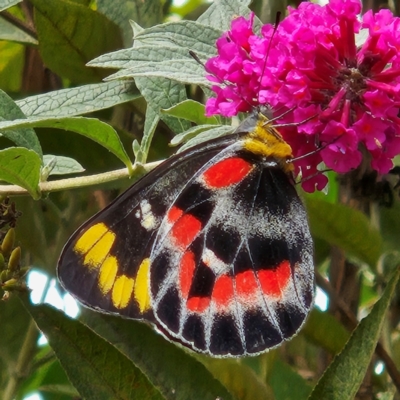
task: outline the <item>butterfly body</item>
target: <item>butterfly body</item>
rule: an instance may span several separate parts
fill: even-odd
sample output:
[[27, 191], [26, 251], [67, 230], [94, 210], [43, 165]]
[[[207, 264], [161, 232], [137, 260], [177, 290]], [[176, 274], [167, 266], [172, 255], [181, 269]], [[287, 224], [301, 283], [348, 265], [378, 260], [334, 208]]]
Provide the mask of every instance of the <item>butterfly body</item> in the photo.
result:
[[105, 312], [152, 322], [167, 336], [197, 351], [218, 357], [254, 355], [276, 346], [296, 333], [305, 320], [313, 302], [313, 248], [305, 211], [293, 185], [292, 177], [291, 150], [278, 133], [257, 115], [244, 123], [234, 134], [201, 144], [169, 159], [136, 183], [106, 208], [83, 225], [71, 238], [64, 249], [59, 262], [58, 275], [64, 287], [86, 306]]

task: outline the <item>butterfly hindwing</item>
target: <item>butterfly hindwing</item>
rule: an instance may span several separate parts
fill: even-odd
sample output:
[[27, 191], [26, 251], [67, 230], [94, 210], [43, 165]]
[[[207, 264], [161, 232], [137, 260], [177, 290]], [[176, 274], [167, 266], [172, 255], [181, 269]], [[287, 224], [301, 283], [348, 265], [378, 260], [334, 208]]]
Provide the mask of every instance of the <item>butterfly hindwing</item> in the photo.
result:
[[257, 354], [277, 345], [297, 332], [309, 311], [312, 304], [313, 292], [313, 275], [312, 244], [304, 208], [289, 177], [273, 160], [244, 151], [244, 141], [238, 141], [233, 145], [224, 149], [195, 174], [191, 180], [184, 186], [168, 210], [158, 230], [150, 257], [151, 302], [156, 319], [163, 331], [196, 350], [216, 356], [236, 356]]

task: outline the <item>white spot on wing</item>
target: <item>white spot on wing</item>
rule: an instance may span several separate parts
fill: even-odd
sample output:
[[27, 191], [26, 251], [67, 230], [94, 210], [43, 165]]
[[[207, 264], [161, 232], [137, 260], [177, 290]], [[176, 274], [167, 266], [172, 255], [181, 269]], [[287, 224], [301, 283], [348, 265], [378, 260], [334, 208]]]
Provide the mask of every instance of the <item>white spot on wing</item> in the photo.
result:
[[151, 206], [147, 200], [142, 200], [140, 204], [141, 208], [143, 213], [146, 214], [150, 212], [151, 212]]
[[152, 213], [150, 214], [146, 214], [143, 218], [141, 222], [141, 225], [147, 230], [151, 230], [155, 229], [157, 225], [156, 220], [153, 214]]
[[226, 274], [230, 269], [230, 265], [229, 265], [225, 263], [216, 256], [214, 252], [207, 248], [205, 248], [202, 256], [202, 260], [204, 263], [206, 265], [213, 271], [216, 276], [221, 276], [219, 275]]
[[146, 200], [142, 200], [139, 205], [140, 209], [135, 212], [135, 217], [139, 218], [140, 219], [140, 223], [147, 231], [154, 230], [157, 226], [157, 220], [151, 210], [151, 206], [149, 202]]

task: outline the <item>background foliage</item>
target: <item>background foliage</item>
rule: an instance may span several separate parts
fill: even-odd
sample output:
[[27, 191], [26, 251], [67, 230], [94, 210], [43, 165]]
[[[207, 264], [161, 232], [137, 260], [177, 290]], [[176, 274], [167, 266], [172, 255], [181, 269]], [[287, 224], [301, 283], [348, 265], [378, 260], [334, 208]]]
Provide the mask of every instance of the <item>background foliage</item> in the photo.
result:
[[[205, 118], [202, 102], [209, 93], [203, 67], [190, 56], [189, 49], [203, 61], [215, 54], [215, 41], [236, 15], [248, 15], [248, 1], [216, 1], [211, 5], [193, 0], [180, 7], [157, 0], [0, 0], [0, 179], [15, 186], [0, 186], [0, 194], [11, 194], [22, 216], [17, 221], [16, 242], [22, 249], [21, 265], [33, 267], [53, 276], [62, 245], [78, 226], [160, 160], [175, 152], [168, 144], [188, 146], [232, 131], [231, 125], [221, 118]], [[32, 306], [27, 294], [12, 292], [9, 299], [0, 303], [0, 399], [21, 399], [33, 392], [39, 392], [44, 399], [163, 399], [352, 399], [392, 399], [400, 385], [400, 336], [399, 331], [400, 299], [395, 287], [398, 278], [400, 211], [395, 175], [377, 179], [358, 171], [345, 177], [330, 176], [329, 192], [304, 196], [315, 244], [317, 284], [329, 296], [329, 310], [322, 312], [316, 307], [298, 336], [281, 347], [257, 357], [238, 360], [220, 360], [193, 354], [165, 340], [147, 325], [83, 310], [77, 321], [46, 304]], [[277, 9], [284, 11], [286, 3], [257, 1], [251, 6], [264, 23], [273, 19]], [[39, 327], [50, 343], [38, 347]], [[73, 174], [71, 179], [59, 179], [64, 174]], [[383, 365], [383, 372], [376, 373], [378, 365]], [[357, 327], [358, 320], [368, 315]]]

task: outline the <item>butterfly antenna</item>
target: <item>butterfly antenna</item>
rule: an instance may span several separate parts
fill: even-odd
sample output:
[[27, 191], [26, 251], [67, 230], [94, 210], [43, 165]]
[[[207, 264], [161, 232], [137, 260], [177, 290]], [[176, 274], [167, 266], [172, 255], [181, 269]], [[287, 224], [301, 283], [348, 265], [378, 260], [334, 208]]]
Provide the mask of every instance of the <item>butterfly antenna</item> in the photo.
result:
[[262, 78], [266, 69], [270, 51], [271, 51], [272, 43], [274, 37], [277, 31], [277, 29], [279, 25], [281, 16], [281, 12], [279, 10], [276, 14], [275, 22], [274, 24], [274, 28], [269, 42], [268, 45], [264, 62], [260, 77], [259, 86], [257, 91], [258, 93], [257, 94], [258, 98], [257, 99], [257, 104], [259, 101], [259, 94], [261, 87]]
[[[213, 73], [207, 70], [205, 63], [201, 60], [195, 52], [189, 49], [189, 55], [199, 64], [203, 67], [205, 71], [214, 77], [221, 85], [225, 85], [225, 87], [231, 87], [233, 92], [245, 102], [246, 102], [251, 109], [255, 106], [240, 95], [240, 93], [236, 90], [236, 86], [232, 83], [221, 78], [217, 76]], [[275, 34], [279, 25], [281, 16], [281, 12], [277, 12], [276, 15], [274, 27], [268, 46], [259, 82], [258, 83], [257, 96], [256, 103], [259, 104], [259, 94], [261, 86], [262, 77], [266, 69], [267, 65], [268, 58], [272, 45], [272, 41]], [[262, 114], [270, 121], [273, 121], [283, 116], [281, 115], [276, 118], [272, 118], [272, 116], [264, 115], [263, 111], [260, 111], [260, 106], [258, 106], [257, 111]], [[267, 111], [271, 108], [265, 105]], [[289, 110], [282, 115], [284, 115], [293, 110]], [[226, 40], [230, 40], [228, 36]]]
[[[224, 85], [227, 87], [231, 86], [234, 92], [237, 96], [242, 98], [242, 100], [248, 104], [251, 109], [254, 106], [248, 100], [240, 96], [240, 95], [235, 88], [235, 85], [228, 81], [224, 80], [207, 70], [206, 66], [200, 59], [196, 53], [189, 49], [190, 56], [205, 69], [205, 71], [214, 77], [218, 80], [220, 84]], [[274, 29], [268, 46], [266, 55], [262, 70], [262, 72], [258, 86], [257, 92], [257, 105], [258, 103], [259, 92], [261, 85], [261, 80], [267, 65], [267, 61], [270, 50], [271, 49], [272, 41], [280, 21], [281, 12], [277, 12], [276, 16], [275, 21]], [[229, 37], [226, 38], [229, 39]]]
[[295, 185], [304, 184], [302, 183], [306, 182], [311, 179], [319, 175], [324, 174], [324, 173], [333, 171], [332, 169], [326, 168], [328, 169], [319, 170], [313, 174], [305, 178], [301, 178], [299, 181], [295, 182]]
[[208, 72], [205, 65], [200, 59], [194, 51], [190, 50], [189, 51], [189, 55], [199, 64]]
[[[333, 144], [338, 140], [345, 134], [343, 133], [338, 136], [330, 141], [320, 146], [314, 150], [312, 151], [293, 158], [289, 160], [285, 161], [288, 163], [292, 163], [297, 161], [308, 157], [314, 154], [323, 150], [329, 146], [329, 145]], [[326, 171], [321, 171], [324, 172]]]

